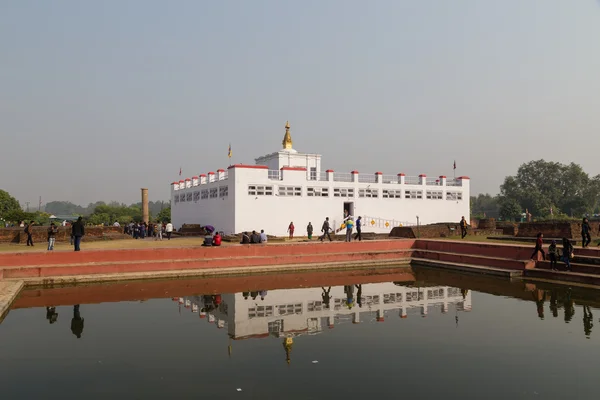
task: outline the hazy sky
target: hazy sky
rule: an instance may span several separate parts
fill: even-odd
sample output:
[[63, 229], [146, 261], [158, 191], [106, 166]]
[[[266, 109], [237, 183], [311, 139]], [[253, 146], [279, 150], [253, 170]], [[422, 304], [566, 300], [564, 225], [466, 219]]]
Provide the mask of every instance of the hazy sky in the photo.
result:
[[191, 1], [54, 1], [6, 0], [0, 2], [0, 187], [24, 202], [67, 200], [84, 204], [98, 200], [139, 201], [139, 187], [149, 187], [151, 200], [169, 199], [169, 183], [178, 178], [179, 167], [187, 177], [228, 166], [227, 149], [231, 141], [234, 162], [253, 163], [254, 157], [280, 150], [285, 121], [289, 119], [296, 150], [323, 154], [323, 167], [341, 171], [452, 175], [452, 160], [457, 159], [457, 174], [471, 176], [473, 193], [498, 191], [498, 185], [522, 163], [536, 158], [579, 163], [593, 176], [600, 173], [598, 128], [600, 121], [600, 5], [597, 0], [415, 0]]

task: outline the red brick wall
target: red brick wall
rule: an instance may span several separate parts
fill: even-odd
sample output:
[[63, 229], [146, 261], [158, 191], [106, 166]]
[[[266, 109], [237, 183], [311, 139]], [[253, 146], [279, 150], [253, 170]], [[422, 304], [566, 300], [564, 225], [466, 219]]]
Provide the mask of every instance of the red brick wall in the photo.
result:
[[[86, 235], [85, 236], [87, 241], [100, 240], [108, 238], [115, 239], [130, 238], [126, 235], [122, 235], [123, 229], [122, 227], [86, 227], [85, 230]], [[0, 243], [25, 243], [27, 236], [24, 232], [24, 228], [16, 227], [18, 228], [0, 228]], [[36, 227], [33, 227], [33, 238], [34, 242], [46, 242], [48, 226], [40, 226]], [[56, 237], [56, 242], [66, 242], [70, 241], [71, 227], [61, 227], [58, 228], [59, 231]]]
[[[573, 239], [577, 239], [581, 237], [581, 223], [577, 222], [555, 222], [551, 221], [547, 222], [520, 223], [518, 229], [517, 237], [534, 237], [541, 231], [545, 237], [552, 238], [560, 238], [565, 237]], [[596, 237], [598, 234], [599, 224], [598, 220], [590, 222], [592, 230], [591, 235]]]

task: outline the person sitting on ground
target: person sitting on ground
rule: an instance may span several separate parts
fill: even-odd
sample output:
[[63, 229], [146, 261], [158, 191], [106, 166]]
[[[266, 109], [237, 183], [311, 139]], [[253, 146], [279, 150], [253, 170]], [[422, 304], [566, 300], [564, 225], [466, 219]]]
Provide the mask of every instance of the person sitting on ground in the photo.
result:
[[257, 232], [253, 230], [250, 239], [250, 243], [255, 244], [261, 243], [260, 242], [260, 237]]
[[268, 239], [266, 234], [263, 229], [262, 231], [261, 229], [260, 238], [260, 243], [267, 243], [268, 241]]
[[220, 233], [218, 232], [216, 232], [213, 238], [212, 245], [215, 246], [221, 246], [222, 241], [222, 237]]
[[213, 237], [211, 234], [207, 233], [204, 238], [204, 242], [203, 242], [202, 246], [212, 246], [213, 242]]
[[250, 235], [249, 237], [248, 232], [244, 232], [242, 235], [241, 244], [249, 244], [250, 242]]

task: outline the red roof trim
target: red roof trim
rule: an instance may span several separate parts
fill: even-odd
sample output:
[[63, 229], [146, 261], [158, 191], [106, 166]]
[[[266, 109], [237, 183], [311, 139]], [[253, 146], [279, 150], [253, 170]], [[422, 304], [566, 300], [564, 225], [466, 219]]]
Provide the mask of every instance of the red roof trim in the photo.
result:
[[376, 172], [375, 175], [383, 175], [383, 173], [381, 172]]
[[191, 181], [191, 179], [190, 178], [186, 178], [185, 181]]
[[439, 176], [440, 179], [446, 179], [446, 176]]
[[171, 185], [173, 185], [177, 184], [178, 186], [179, 182], [175, 181], [171, 183], [173, 184]]
[[285, 166], [281, 168], [282, 172], [283, 170], [292, 171], [307, 171], [307, 169], [303, 167], [289, 167]]
[[456, 179], [469, 180], [471, 179], [467, 176], [461, 176]]
[[181, 180], [180, 179], [179, 183], [185, 183], [185, 181]]
[[331, 169], [329, 169], [325, 171], [327, 172], [325, 173], [332, 173], [335, 171]]
[[419, 177], [422, 178], [426, 177], [428, 175], [424, 174], [420, 174]]
[[193, 176], [192, 179], [198, 179], [198, 176]]
[[208, 172], [208, 175], [213, 175], [216, 173], [214, 172]]
[[200, 174], [200, 177], [204, 177], [205, 179], [206, 175], [207, 174]]
[[242, 168], [249, 169], [264, 169], [268, 170], [268, 166], [262, 165], [252, 165], [240, 164], [236, 164], [228, 167], [228, 169]]
[[398, 176], [405, 176], [405, 174], [403, 173], [399, 173]]
[[225, 172], [225, 170], [223, 169], [218, 169], [217, 172]]
[[359, 174], [359, 172], [355, 170], [351, 171], [351, 174]]

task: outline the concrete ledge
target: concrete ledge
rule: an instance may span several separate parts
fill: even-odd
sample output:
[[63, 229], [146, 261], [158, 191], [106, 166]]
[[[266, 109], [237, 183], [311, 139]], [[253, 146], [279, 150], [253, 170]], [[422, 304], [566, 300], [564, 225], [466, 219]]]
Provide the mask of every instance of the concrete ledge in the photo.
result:
[[520, 270], [511, 270], [489, 267], [466, 264], [429, 260], [430, 259], [412, 258], [411, 264], [425, 267], [438, 268], [469, 273], [487, 275], [509, 278], [522, 276], [523, 272]]
[[530, 270], [526, 270], [523, 275], [528, 278], [539, 278], [547, 280], [557, 280], [567, 282], [573, 282], [590, 285], [600, 285], [600, 275], [573, 272], [559, 271], [555, 271], [540, 269], [534, 269]]
[[7, 314], [9, 310], [11, 305], [18, 295], [24, 286], [24, 282], [19, 280], [14, 281], [0, 281], [0, 323]]

